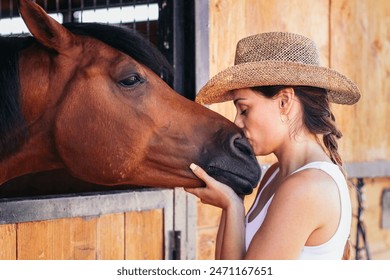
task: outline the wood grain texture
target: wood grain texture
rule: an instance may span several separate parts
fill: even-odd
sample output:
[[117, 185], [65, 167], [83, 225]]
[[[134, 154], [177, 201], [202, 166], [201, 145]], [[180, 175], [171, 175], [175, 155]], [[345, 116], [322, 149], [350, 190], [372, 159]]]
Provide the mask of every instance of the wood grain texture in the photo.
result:
[[362, 93], [361, 99], [355, 106], [334, 106], [337, 120], [344, 136], [340, 142], [340, 150], [345, 161], [366, 162], [389, 159], [390, 155], [390, 109], [389, 105], [390, 97], [390, 1], [380, 0], [374, 2], [367, 0], [355, 0], [351, 1], [341, 0], [339, 1], [332, 1], [331, 10], [331, 66], [356, 82]]
[[17, 225], [15, 224], [6, 224], [4, 225], [0, 225], [0, 260], [16, 260], [17, 256], [16, 241], [16, 231]]
[[71, 236], [70, 219], [60, 219], [58, 220], [35, 222], [27, 222], [18, 224], [17, 248], [18, 252], [18, 259], [25, 260], [47, 260], [60, 259], [62, 260], [73, 259], [73, 248], [70, 246], [71, 242]]
[[125, 222], [125, 213], [119, 213], [118, 214], [102, 215], [99, 219], [97, 226], [97, 259], [106, 260], [120, 260], [124, 259], [125, 255], [125, 230], [124, 226]]
[[37, 260], [41, 259], [50, 260], [79, 260], [96, 259], [97, 252], [96, 243], [96, 226], [97, 218], [88, 219], [79, 218], [63, 219], [37, 222], [18, 223], [18, 259], [31, 260]]
[[126, 238], [125, 236], [126, 243], [125, 254], [125, 258], [129, 260], [160, 260], [164, 259], [164, 243], [163, 220], [163, 209], [154, 210], [126, 213], [125, 220]]
[[212, 227], [208, 228], [198, 229], [197, 242], [197, 258], [203, 260], [211, 260], [215, 259], [215, 251], [216, 239], [218, 228], [216, 227]]
[[100, 217], [59, 219], [46, 221], [30, 222], [6, 225], [0, 225], [0, 259], [43, 260], [92, 260], [97, 259], [108, 260], [135, 259], [164, 259], [164, 242], [163, 209], [149, 211], [112, 214], [104, 215]]

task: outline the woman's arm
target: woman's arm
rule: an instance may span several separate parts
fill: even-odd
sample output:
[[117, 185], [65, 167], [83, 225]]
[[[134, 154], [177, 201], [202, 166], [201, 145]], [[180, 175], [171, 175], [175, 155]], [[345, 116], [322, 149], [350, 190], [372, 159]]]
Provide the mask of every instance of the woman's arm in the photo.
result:
[[339, 204], [338, 189], [333, 180], [326, 174], [319, 170], [305, 170], [291, 176], [280, 185], [268, 210], [267, 215], [262, 225], [255, 235], [246, 253], [245, 252], [245, 241], [244, 208], [242, 201], [231, 188], [215, 180], [198, 166], [193, 172], [207, 184], [205, 188], [186, 189], [187, 191], [199, 197], [203, 203], [214, 205], [223, 209], [223, 213], [217, 239], [216, 257], [222, 259], [296, 259], [306, 243], [310, 246], [314, 246], [325, 243], [334, 233], [338, 226]]
[[216, 241], [215, 258], [216, 260], [220, 260], [221, 258], [221, 250], [225, 228], [226, 220], [226, 214], [225, 210], [222, 210], [222, 212], [219, 225]]
[[232, 260], [243, 259], [245, 252], [245, 213], [243, 205], [236, 204], [238, 205], [232, 205], [232, 207], [225, 210], [225, 223], [223, 235], [221, 238], [220, 259], [228, 259]]
[[245, 252], [245, 211], [242, 199], [228, 186], [217, 181], [211, 177], [201, 168], [191, 164], [191, 168], [196, 176], [203, 180], [206, 184], [206, 188], [189, 188], [185, 190], [199, 197], [203, 203], [209, 204], [217, 207], [222, 208], [222, 214], [216, 242], [216, 259], [242, 259]]

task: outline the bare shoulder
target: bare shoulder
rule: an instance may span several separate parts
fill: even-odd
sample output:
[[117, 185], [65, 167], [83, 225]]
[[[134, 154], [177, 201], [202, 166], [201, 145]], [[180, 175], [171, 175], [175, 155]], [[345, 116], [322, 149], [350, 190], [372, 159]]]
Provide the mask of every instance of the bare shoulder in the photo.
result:
[[274, 202], [274, 209], [279, 211], [283, 209], [287, 212], [294, 213], [302, 219], [306, 219], [316, 221], [315, 227], [320, 227], [332, 213], [337, 214], [340, 204], [338, 188], [335, 181], [326, 173], [317, 169], [306, 169], [289, 176], [279, 187], [275, 193]]
[[321, 170], [311, 169], [306, 169], [287, 177], [277, 189], [270, 205], [263, 223], [252, 240], [247, 253], [247, 258], [290, 259], [294, 259], [298, 257], [304, 245], [309, 244], [314, 245], [321, 244], [333, 234], [332, 230], [337, 226], [337, 218], [335, 223], [332, 221], [337, 217], [340, 205], [339, 201], [337, 185], [330, 176]]
[[281, 184], [277, 192], [281, 195], [286, 195], [293, 196], [298, 199], [300, 198], [305, 199], [311, 198], [312, 199], [320, 198], [322, 200], [329, 196], [338, 195], [338, 189], [336, 183], [332, 177], [323, 171], [318, 169], [306, 169], [291, 175]]

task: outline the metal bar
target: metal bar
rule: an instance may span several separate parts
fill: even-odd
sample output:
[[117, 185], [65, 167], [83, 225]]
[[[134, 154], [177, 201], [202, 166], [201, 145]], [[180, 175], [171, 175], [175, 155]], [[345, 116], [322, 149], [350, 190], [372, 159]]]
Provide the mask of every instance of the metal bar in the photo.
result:
[[9, 4], [10, 9], [9, 11], [10, 13], [10, 17], [12, 20], [13, 16], [13, 0], [11, 0], [9, 1], [10, 5]]
[[105, 214], [147, 210], [159, 208], [166, 208], [169, 204], [172, 208], [172, 200], [168, 198], [172, 196], [172, 190], [166, 189], [141, 189], [143, 190], [119, 191], [115, 191], [97, 194], [92, 193], [81, 195], [45, 196], [30, 198], [16, 198], [0, 199], [0, 224], [11, 224], [15, 223], [57, 219], [62, 218], [82, 217], [91, 216], [99, 216]]
[[[366, 259], [371, 259], [369, 249], [368, 242], [366, 236], [366, 231], [363, 219], [364, 209], [364, 198], [363, 200], [364, 193], [363, 195], [364, 182], [363, 178], [358, 178], [357, 181], [356, 187], [358, 204], [357, 223], [356, 238], [355, 259], [357, 260], [361, 259], [361, 251], [364, 250], [366, 255]], [[360, 239], [362, 239], [363, 244], [360, 247]]]
[[[150, 38], [150, 23], [149, 16], [148, 14], [146, 25], [146, 34], [147, 38]], [[147, 2], [147, 6], [149, 9], [149, 0]]]
[[348, 178], [365, 178], [386, 177], [390, 177], [390, 161], [386, 160], [376, 160], [378, 161], [356, 162], [350, 162], [345, 164], [345, 168], [347, 173]]
[[196, 0], [195, 3], [195, 61], [196, 59], [195, 65], [196, 69], [195, 70], [196, 76], [195, 74], [196, 81], [195, 92], [198, 92], [201, 88], [209, 79], [209, 28], [209, 0]]
[[[135, 31], [136, 29], [136, 23], [135, 16], [133, 22], [132, 27]], [[136, 2], [136, 1], [137, 0], [133, 0], [133, 5], [134, 9], [137, 3]]]
[[[67, 0], [68, 7], [60, 7], [60, 0], [55, 0], [55, 7], [51, 6], [49, 0], [42, 0], [38, 3], [42, 3], [41, 5], [47, 12], [52, 13], [62, 13], [66, 16], [65, 20], [68, 20], [68, 18], [72, 18], [72, 13], [76, 11], [80, 11], [80, 5], [75, 6], [73, 0]], [[116, 3], [109, 3], [109, 7], [112, 8], [140, 5], [144, 4], [149, 5], [155, 3], [159, 3], [159, 0], [142, 0], [144, 1], [136, 0], [131, 0], [132, 3], [125, 1], [121, 0]], [[5, 10], [4, 7], [3, 1], [0, 1], [0, 18], [14, 18], [14, 12], [17, 13], [13, 0], [9, 0], [10, 6], [9, 4], [10, 9], [9, 11]], [[99, 3], [95, 0], [91, 1], [87, 1], [81, 0], [81, 10], [91, 9], [108, 8], [107, 4], [103, 3], [103, 4]]]

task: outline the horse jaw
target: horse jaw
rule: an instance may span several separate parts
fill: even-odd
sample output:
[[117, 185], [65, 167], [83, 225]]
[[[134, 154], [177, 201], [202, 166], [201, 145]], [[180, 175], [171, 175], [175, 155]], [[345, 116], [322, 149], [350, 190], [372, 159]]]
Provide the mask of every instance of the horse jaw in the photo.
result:
[[43, 133], [41, 129], [39, 129], [39, 133], [32, 133], [34, 129], [30, 130], [30, 136], [19, 151], [5, 158], [0, 160], [0, 185], [12, 179], [26, 174], [44, 171], [64, 168], [63, 164], [59, 159], [53, 149], [54, 148], [53, 144], [48, 141], [49, 137], [49, 134]]

